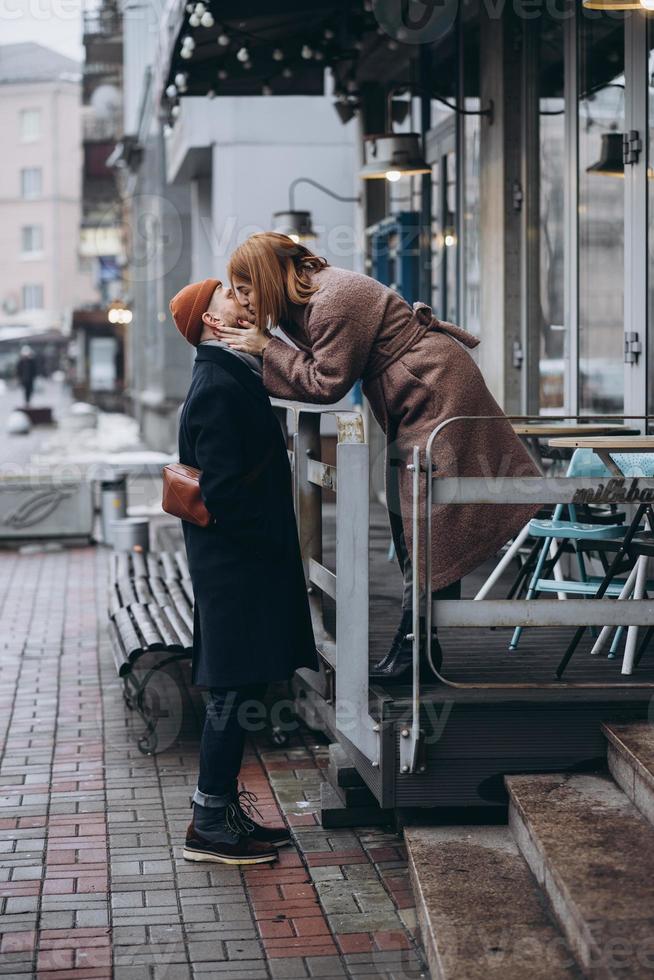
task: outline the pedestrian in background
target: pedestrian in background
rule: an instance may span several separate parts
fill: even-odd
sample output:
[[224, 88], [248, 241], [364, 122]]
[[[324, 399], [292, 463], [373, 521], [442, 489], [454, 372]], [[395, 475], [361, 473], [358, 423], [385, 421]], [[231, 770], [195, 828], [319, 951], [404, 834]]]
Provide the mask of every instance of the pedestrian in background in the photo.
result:
[[36, 357], [31, 347], [25, 345], [21, 349], [19, 358], [16, 369], [16, 374], [19, 382], [24, 392], [25, 406], [29, 405], [33, 393], [34, 383], [37, 373], [37, 368]]

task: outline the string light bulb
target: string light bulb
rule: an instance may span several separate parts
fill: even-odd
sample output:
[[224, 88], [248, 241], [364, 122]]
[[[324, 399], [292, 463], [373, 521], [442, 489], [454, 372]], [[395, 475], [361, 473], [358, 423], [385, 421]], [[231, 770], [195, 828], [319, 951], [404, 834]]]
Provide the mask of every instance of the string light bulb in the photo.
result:
[[195, 12], [190, 15], [188, 23], [190, 27], [196, 28], [200, 26], [201, 21], [199, 16]]
[[184, 60], [189, 60], [193, 57], [193, 53], [192, 49], [188, 48], [182, 48], [180, 54], [181, 58], [186, 59]]
[[272, 87], [268, 84], [264, 84], [262, 88], [262, 95], [265, 96], [271, 96], [273, 93]]
[[207, 99], [211, 100], [215, 99], [216, 95], [215, 91], [213, 89], [209, 89], [207, 93]]
[[203, 27], [207, 28], [211, 28], [215, 24], [214, 18], [210, 11], [206, 11], [202, 15], [200, 19], [200, 23]]
[[173, 83], [166, 88], [165, 92], [166, 96], [170, 99], [174, 99], [177, 95], [177, 88]]
[[237, 53], [236, 58], [242, 63], [248, 62], [250, 57], [248, 49], [245, 47], [241, 47]]
[[293, 77], [293, 72], [291, 68], [287, 67], [283, 69], [282, 74], [283, 77], [288, 79], [292, 77]]
[[272, 56], [273, 60], [280, 62], [284, 59], [284, 52], [279, 48], [273, 49]]
[[313, 51], [310, 46], [305, 44], [301, 50], [301, 54], [302, 58], [306, 60], [310, 60], [313, 56]]
[[218, 35], [217, 40], [218, 45], [222, 47], [227, 47], [230, 43], [230, 38], [224, 31]]
[[227, 79], [229, 76], [229, 74], [227, 70], [223, 68], [222, 68], [218, 70], [217, 75], [218, 78], [223, 81]]
[[192, 50], [195, 48], [196, 43], [194, 39], [191, 35], [185, 35], [182, 40], [182, 46], [188, 48]]
[[206, 7], [202, 0], [198, 0], [198, 1], [195, 5], [194, 11], [199, 17], [206, 11]]
[[175, 76], [174, 80], [174, 84], [179, 91], [185, 91], [187, 86], [187, 77], [186, 73], [179, 72]]

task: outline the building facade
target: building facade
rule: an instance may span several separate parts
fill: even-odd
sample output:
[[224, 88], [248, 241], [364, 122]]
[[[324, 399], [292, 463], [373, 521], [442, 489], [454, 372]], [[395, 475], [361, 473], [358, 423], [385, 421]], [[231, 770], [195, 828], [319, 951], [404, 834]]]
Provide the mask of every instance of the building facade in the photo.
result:
[[25, 328], [29, 331], [59, 330], [68, 332], [73, 309], [92, 295], [92, 284], [80, 265], [79, 253], [82, 171], [82, 123], [80, 66], [76, 62], [37, 44], [22, 43], [0, 46], [0, 125], [5, 143], [13, 149], [0, 158], [0, 290], [0, 326]]
[[[165, 112], [180, 119], [186, 100], [209, 93], [228, 102], [236, 95], [311, 95], [321, 90], [327, 65], [337, 103], [346, 118], [353, 111], [359, 120], [362, 153], [372, 148], [365, 135], [416, 133], [424, 173], [388, 164], [380, 179], [360, 180], [361, 203], [357, 220], [365, 232], [357, 261], [371, 273], [432, 302], [437, 313], [480, 333], [479, 364], [504, 409], [514, 414], [625, 415], [633, 419], [648, 413], [652, 399], [651, 356], [651, 201], [654, 39], [652, 15], [635, 1], [631, 10], [589, 9], [580, 1], [491, 3], [481, 0], [433, 5], [414, 2], [321, 0], [310, 7], [280, 0], [265, 7], [224, 2], [202, 21], [194, 6], [171, 0], [166, 8], [159, 39], [157, 95]], [[413, 247], [407, 242], [398, 261], [394, 241], [413, 228]], [[180, 73], [185, 77], [181, 89], [172, 87]]]
[[[275, 212], [288, 212], [291, 189], [297, 205], [312, 211], [319, 250], [333, 262], [350, 267], [360, 260], [360, 248], [352, 238], [356, 223], [356, 126], [342, 126], [329, 98], [274, 98], [216, 100], [205, 96], [185, 101], [173, 119], [162, 113], [158, 91], [160, 11], [153, 5], [123, 6], [124, 54], [124, 135], [118, 151], [116, 164], [128, 209], [128, 269], [130, 301], [133, 317], [129, 332], [128, 373], [132, 405], [147, 444], [168, 451], [176, 446], [177, 413], [190, 383], [193, 353], [175, 329], [168, 306], [170, 299], [186, 283], [212, 276], [224, 280], [230, 251], [252, 232], [273, 227]], [[309, 177], [322, 187], [303, 181], [292, 189], [293, 182]]]

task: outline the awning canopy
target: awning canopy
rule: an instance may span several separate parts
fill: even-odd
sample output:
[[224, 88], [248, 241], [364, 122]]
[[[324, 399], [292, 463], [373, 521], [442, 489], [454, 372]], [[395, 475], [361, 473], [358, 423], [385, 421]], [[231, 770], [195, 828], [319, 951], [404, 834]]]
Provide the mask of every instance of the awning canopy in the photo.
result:
[[[218, 5], [205, 0], [204, 5], [210, 26], [196, 25], [192, 19], [197, 3], [180, 0], [176, 27], [169, 35], [175, 38], [170, 52], [169, 67], [163, 90], [181, 73], [187, 74], [187, 86], [181, 95], [205, 95], [212, 90], [220, 95], [260, 95], [264, 89], [274, 94], [314, 95], [323, 94], [324, 68], [346, 59], [356, 60], [360, 52], [356, 45], [375, 22], [374, 14], [365, 10], [363, 0], [270, 0], [226, 0]], [[194, 44], [191, 57], [184, 55], [184, 37], [191, 37]]]
[[[391, 78], [406, 78], [406, 67], [416, 55], [416, 45], [399, 43], [382, 28], [369, 0], [228, 0], [218, 4], [203, 0], [199, 9], [197, 0], [172, 0], [162, 35], [170, 49], [162, 51], [157, 80], [159, 100], [169, 101], [165, 90], [172, 92], [172, 98], [213, 94], [218, 96], [287, 95], [323, 95], [325, 68], [332, 68], [339, 91], [346, 93], [365, 81], [385, 81]], [[180, 76], [184, 76], [184, 85], [175, 84]]]

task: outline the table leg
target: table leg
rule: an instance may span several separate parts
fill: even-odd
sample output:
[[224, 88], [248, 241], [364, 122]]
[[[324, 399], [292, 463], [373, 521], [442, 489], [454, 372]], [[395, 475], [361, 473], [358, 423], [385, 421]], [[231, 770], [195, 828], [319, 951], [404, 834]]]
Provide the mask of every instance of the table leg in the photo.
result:
[[[651, 516], [651, 507], [646, 504], [640, 504], [620, 546], [613, 559], [596, 593], [594, 598], [602, 598], [607, 591], [608, 587], [623, 559], [640, 523], [643, 514], [647, 511], [650, 530], [654, 531], [654, 526]], [[556, 670], [556, 677], [560, 680], [584, 633], [587, 627], [582, 625], [576, 631], [571, 642], [568, 647]]]

